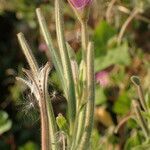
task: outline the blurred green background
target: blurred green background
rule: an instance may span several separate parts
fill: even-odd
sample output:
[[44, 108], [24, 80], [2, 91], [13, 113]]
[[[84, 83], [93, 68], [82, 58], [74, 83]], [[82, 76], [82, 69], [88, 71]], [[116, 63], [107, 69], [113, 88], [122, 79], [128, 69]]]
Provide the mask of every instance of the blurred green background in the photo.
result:
[[[89, 19], [89, 33], [95, 44], [95, 64], [96, 88], [95, 123], [91, 143], [93, 150], [118, 150], [125, 149], [130, 150], [132, 146], [142, 143], [142, 137], [135, 122], [131, 120], [122, 125], [117, 134], [113, 132], [112, 128], [116, 126], [122, 118], [129, 115], [132, 109], [131, 104], [132, 99], [137, 97], [136, 92], [129, 78], [133, 75], [140, 76], [145, 95], [148, 98], [150, 91], [150, 4], [150, 0], [123, 0], [125, 1], [117, 0], [95, 0], [93, 2]], [[54, 4], [53, 0], [0, 0], [0, 150], [36, 150], [40, 149], [40, 130], [38, 108], [33, 103], [33, 97], [29, 94], [30, 91], [15, 81], [15, 76], [23, 76], [21, 69], [24, 67], [28, 68], [27, 63], [18, 43], [16, 36], [17, 32], [23, 32], [28, 40], [37, 59], [40, 65], [44, 65], [46, 61], [51, 59], [50, 58], [47, 53], [47, 48], [40, 32], [35, 13], [35, 9], [40, 6], [43, 11], [46, 19], [56, 47], [57, 45], [55, 31]], [[65, 38], [74, 49], [77, 54], [78, 61], [80, 59], [80, 24], [76, 19], [72, 11], [65, 1], [64, 2]], [[50, 81], [49, 90], [56, 116], [59, 112], [64, 113], [66, 106], [60, 84], [55, 73], [55, 69], [54, 68], [50, 75]], [[137, 14], [133, 17], [126, 27], [123, 36], [119, 39], [120, 32], [123, 28], [125, 23], [134, 12], [136, 10], [138, 10]]]

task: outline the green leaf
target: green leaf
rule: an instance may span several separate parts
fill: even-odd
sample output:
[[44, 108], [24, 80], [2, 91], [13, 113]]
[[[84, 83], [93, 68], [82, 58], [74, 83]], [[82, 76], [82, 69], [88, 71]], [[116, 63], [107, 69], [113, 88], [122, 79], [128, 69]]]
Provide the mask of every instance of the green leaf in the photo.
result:
[[106, 96], [104, 92], [104, 89], [102, 87], [98, 86], [96, 86], [95, 91], [95, 103], [96, 105], [100, 105], [106, 102]]
[[129, 97], [127, 92], [125, 92], [121, 94], [116, 101], [113, 108], [114, 112], [118, 114], [123, 115], [129, 111], [130, 107], [131, 101]]
[[127, 128], [132, 129], [138, 128], [139, 126], [136, 121], [131, 118], [131, 120], [130, 118], [127, 122]]
[[60, 130], [66, 132], [64, 133], [68, 133], [68, 125], [66, 120], [65, 117], [64, 118], [62, 114], [58, 114], [57, 118], [56, 116], [56, 121], [58, 126]]
[[100, 149], [100, 145], [99, 140], [100, 142], [100, 136], [97, 130], [95, 129], [93, 129], [92, 133], [91, 137], [92, 135], [91, 140], [91, 149], [96, 150]]
[[94, 33], [93, 40], [95, 44], [95, 56], [98, 57], [104, 53], [106, 52], [106, 48], [108, 40], [113, 36], [114, 36], [116, 32], [114, 28], [111, 27], [113, 26], [111, 26], [105, 21], [101, 21], [96, 28]]
[[150, 144], [142, 144], [144, 145], [140, 145], [133, 148], [132, 150], [148, 150], [150, 148]]
[[54, 84], [58, 89], [62, 89], [62, 86], [60, 81], [59, 78], [58, 74], [54, 71], [53, 71], [50, 76], [50, 81], [51, 79], [50, 83], [51, 81], [53, 85]]
[[39, 150], [38, 146], [33, 142], [30, 141], [28, 142], [24, 145], [19, 148], [19, 150]]
[[135, 146], [140, 145], [141, 144], [141, 140], [139, 134], [137, 133], [136, 132], [134, 136], [133, 134], [130, 138], [128, 138], [126, 143], [125, 144], [124, 150], [131, 150], [132, 149], [133, 150]]
[[70, 60], [76, 60], [76, 56], [75, 52], [69, 44], [69, 43], [66, 42], [66, 46], [67, 46], [68, 53]]
[[122, 45], [115, 48], [111, 49], [107, 52], [105, 56], [101, 56], [96, 58], [95, 61], [95, 68], [96, 72], [106, 68], [112, 65], [113, 65], [117, 64], [126, 66], [129, 65], [131, 60], [130, 59], [129, 53], [128, 51], [128, 47], [127, 43], [123, 43]]
[[[119, 65], [123, 65], [125, 66], [130, 64], [130, 58], [128, 50], [128, 45], [125, 41], [122, 45], [118, 46], [115, 43], [114, 45], [116, 39], [114, 38], [116, 33], [117, 33], [115, 29], [110, 26], [107, 22], [103, 21], [101, 21], [95, 30], [94, 34], [94, 38], [93, 38], [95, 45], [95, 70], [98, 71], [99, 71], [108, 67], [112, 65], [119, 64]], [[110, 42], [112, 43], [114, 44], [110, 44]], [[114, 46], [109, 46], [112, 45]]]
[[111, 75], [110, 73], [112, 81], [114, 84], [119, 85], [123, 83], [121, 82], [125, 79], [126, 75], [126, 72], [124, 71], [126, 71], [124, 66], [118, 66], [118, 71], [116, 75], [116, 72], [111, 72]]
[[0, 111], [0, 135], [7, 131], [11, 129], [12, 125], [12, 122], [9, 118], [8, 114], [4, 111]]

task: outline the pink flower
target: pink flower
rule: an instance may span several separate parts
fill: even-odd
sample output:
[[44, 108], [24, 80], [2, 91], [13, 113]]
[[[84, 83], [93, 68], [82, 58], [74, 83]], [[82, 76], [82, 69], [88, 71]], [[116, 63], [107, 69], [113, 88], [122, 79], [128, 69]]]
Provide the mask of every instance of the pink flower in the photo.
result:
[[101, 71], [97, 73], [96, 73], [95, 77], [98, 84], [99, 83], [102, 87], [106, 87], [109, 83], [109, 76], [107, 71]]
[[46, 44], [42, 43], [40, 43], [39, 48], [40, 51], [42, 52], [46, 52], [48, 49]]
[[91, 0], [69, 0], [69, 1], [72, 5], [72, 6], [78, 10], [80, 10], [87, 6], [88, 5], [93, 1]]

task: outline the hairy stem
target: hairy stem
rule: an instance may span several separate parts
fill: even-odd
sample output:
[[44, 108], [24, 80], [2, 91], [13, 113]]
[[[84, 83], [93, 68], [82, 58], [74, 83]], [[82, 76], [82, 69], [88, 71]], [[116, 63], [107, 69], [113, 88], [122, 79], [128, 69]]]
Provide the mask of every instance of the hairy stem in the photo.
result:
[[32, 71], [34, 75], [36, 75], [38, 70], [38, 65], [34, 57], [30, 47], [29, 46], [25, 38], [23, 33], [18, 33], [17, 36], [22, 49], [25, 56]]
[[139, 12], [139, 10], [138, 9], [134, 9], [131, 13], [130, 15], [122, 26], [118, 36], [117, 42], [119, 43], [117, 44], [120, 44], [122, 40], [123, 34], [124, 36], [125, 31], [129, 24], [135, 17], [135, 15], [136, 17]]
[[82, 57], [85, 62], [86, 60], [85, 61], [86, 58], [86, 52], [89, 38], [88, 36], [87, 27], [87, 22], [86, 21], [82, 21], [81, 24], [81, 37], [82, 51]]
[[[48, 116], [48, 123], [49, 127], [50, 131], [49, 129], [49, 134], [51, 141], [51, 149], [53, 150], [57, 150], [58, 148], [58, 144], [57, 146], [56, 139], [57, 127], [55, 118], [52, 106], [52, 104], [48, 96], [48, 90], [46, 84], [45, 86], [45, 91], [44, 89], [45, 93], [46, 107], [48, 109], [46, 109]], [[46, 75], [47, 78], [45, 78], [45, 83], [48, 83], [48, 79], [48, 75]]]
[[141, 84], [140, 78], [137, 76], [133, 76], [132, 75], [131, 80], [137, 89], [137, 92], [139, 97], [140, 103], [142, 107], [146, 112], [148, 108], [147, 107], [143, 92], [143, 90]]
[[68, 101], [68, 110], [70, 129], [70, 135], [72, 135], [75, 121], [76, 111], [76, 104], [75, 91], [73, 77], [71, 67], [68, 51], [66, 45], [64, 34], [63, 20], [62, 16], [61, 5], [61, 0], [55, 0], [55, 14], [57, 33], [58, 44], [59, 46], [60, 54], [63, 68], [64, 78], [66, 82], [65, 89], [65, 94]]
[[141, 113], [140, 107], [137, 101], [134, 100], [133, 103], [133, 105], [135, 112], [136, 115], [141, 127], [146, 138], [148, 139], [149, 137], [150, 132], [146, 123], [146, 122]]
[[88, 44], [87, 59], [87, 91], [88, 91], [87, 95], [86, 114], [85, 121], [84, 132], [81, 139], [80, 143], [78, 147], [78, 149], [85, 150], [87, 149], [89, 145], [90, 139], [91, 134], [93, 125], [94, 111], [94, 103], [95, 95], [94, 90], [95, 92], [94, 87], [94, 48], [92, 43], [91, 42]]
[[137, 85], [137, 90], [139, 97], [140, 102], [144, 110], [147, 111], [147, 107], [144, 96], [142, 86], [140, 84], [138, 87]]
[[106, 20], [109, 22], [107, 23], [111, 23], [112, 17], [112, 11], [113, 7], [117, 0], [111, 0], [109, 4], [108, 3], [108, 7], [106, 11]]
[[38, 9], [37, 7], [36, 12], [37, 16], [40, 27], [44, 38], [48, 47], [50, 55], [51, 55], [53, 63], [58, 74], [59, 78], [61, 81], [63, 86], [64, 86], [64, 82], [63, 73], [61, 61], [60, 55], [58, 51], [54, 49], [54, 46], [53, 45], [51, 36], [48, 30], [48, 27], [47, 27], [45, 19], [39, 7]]
[[[150, 24], [150, 19], [146, 17], [139, 14], [136, 14], [138, 15], [134, 18], [136, 19], [144, 22]], [[131, 12], [129, 9], [121, 5], [118, 5], [117, 7], [119, 11], [120, 11], [126, 14], [130, 14]]]
[[[82, 91], [82, 96], [79, 102], [77, 103], [79, 104], [78, 111], [78, 119], [77, 117], [76, 122], [77, 126], [75, 130], [75, 136], [74, 134], [75, 138], [74, 141], [72, 145], [72, 149], [76, 149], [76, 147], [78, 144], [80, 140], [83, 133], [84, 127], [85, 117], [86, 107], [85, 103], [87, 102], [87, 72], [86, 74], [87, 70], [87, 57], [86, 59], [87, 55], [87, 48], [89, 37], [88, 38], [87, 25], [87, 21], [85, 20], [80, 20], [81, 26], [81, 37], [82, 53], [82, 58], [83, 62], [84, 66], [83, 64], [83, 68], [82, 72], [83, 70], [82, 86], [83, 90]], [[82, 108], [82, 109], [79, 108], [83, 107]]]
[[42, 150], [57, 150], [58, 148], [56, 141], [56, 137], [55, 137], [57, 132], [56, 121], [55, 123], [54, 115], [51, 103], [44, 99], [41, 99], [40, 113], [41, 119], [41, 144]]
[[44, 150], [50, 150], [51, 149], [51, 145], [50, 141], [49, 132], [48, 117], [48, 115], [46, 109], [46, 105], [44, 101], [46, 100], [41, 99], [41, 103], [42, 101], [40, 110], [41, 122], [41, 149]]

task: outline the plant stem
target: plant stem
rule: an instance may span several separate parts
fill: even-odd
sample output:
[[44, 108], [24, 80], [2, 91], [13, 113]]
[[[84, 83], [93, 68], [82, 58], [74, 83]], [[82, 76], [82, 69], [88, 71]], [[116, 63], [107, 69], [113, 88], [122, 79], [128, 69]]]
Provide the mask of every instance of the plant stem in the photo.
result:
[[[150, 24], [150, 19], [146, 17], [139, 14], [134, 18], [136, 19], [144, 22]], [[120, 11], [126, 14], [130, 14], [131, 12], [129, 9], [121, 5], [118, 5], [117, 7], [119, 11]]]
[[145, 111], [147, 111], [147, 107], [144, 96], [143, 91], [141, 84], [140, 78], [137, 76], [133, 76], [132, 75], [131, 80], [137, 89], [138, 96], [139, 96], [140, 103], [142, 107], [144, 110]]
[[74, 137], [75, 137], [73, 142], [72, 145], [72, 149], [76, 149], [75, 148], [78, 144], [80, 140], [83, 133], [84, 128], [85, 116], [86, 107], [84, 105], [83, 107], [80, 111], [80, 109], [85, 102], [86, 104], [87, 92], [87, 82], [86, 78], [87, 78], [86, 72], [87, 68], [86, 60], [87, 50], [87, 45], [89, 38], [88, 39], [87, 25], [87, 21], [81, 20], [79, 20], [81, 24], [81, 39], [82, 51], [82, 55], [83, 65], [84, 63], [83, 68], [83, 76], [82, 81], [83, 87], [81, 88], [83, 88], [82, 92], [83, 92], [81, 97], [80, 102], [78, 98], [77, 100], [78, 100], [77, 104], [78, 102], [78, 110], [77, 108], [78, 112], [77, 111], [78, 115], [78, 118], [76, 120], [76, 124], [77, 126], [74, 133]]
[[130, 15], [127, 19], [122, 26], [118, 36], [117, 42], [119, 43], [117, 44], [120, 44], [122, 40], [122, 38], [124, 34], [126, 29], [129, 24], [133, 19], [134, 19], [135, 15], [136, 17], [139, 12], [139, 9], [135, 8], [130, 14]]
[[47, 27], [45, 19], [39, 7], [38, 9], [37, 7], [36, 12], [37, 16], [40, 27], [44, 38], [48, 47], [49, 51], [48, 51], [50, 54], [52, 58], [53, 63], [58, 74], [59, 78], [61, 80], [63, 87], [64, 85], [63, 71], [62, 68], [61, 59], [59, 55], [59, 52], [56, 50], [55, 50], [53, 45], [51, 36], [48, 30], [48, 27]]
[[63, 150], [66, 150], [66, 145], [65, 138], [66, 137], [62, 136], [62, 140]]
[[111, 0], [109, 4], [108, 3], [108, 7], [106, 11], [106, 20], [109, 22], [107, 23], [111, 23], [112, 19], [112, 13], [113, 9], [112, 11], [114, 4], [115, 4], [117, 0]]
[[83, 133], [85, 120], [85, 107], [81, 109], [84, 109], [80, 111], [78, 115], [77, 113], [77, 117], [79, 118], [76, 118], [76, 125], [75, 123], [76, 126], [74, 136], [74, 140], [72, 144], [71, 150], [76, 150], [76, 148], [78, 144], [80, 141], [81, 137]]
[[56, 138], [57, 128], [54, 114], [51, 102], [48, 102], [51, 100], [47, 99], [46, 104], [47, 110], [46, 110], [48, 115], [48, 119], [49, 131], [50, 141], [47, 142], [49, 142], [51, 146], [51, 150], [58, 150], [58, 146], [56, 142]]
[[80, 111], [80, 108], [87, 102], [86, 98], [87, 100], [87, 47], [89, 38], [88, 35], [89, 37], [87, 30], [87, 20], [80, 20], [79, 18], [79, 20], [81, 24], [81, 39], [82, 51], [82, 55], [83, 65], [84, 63], [83, 68], [83, 75], [82, 82], [83, 86], [82, 95], [80, 102], [77, 103], [79, 104], [78, 111], [78, 118], [76, 119], [77, 123], [76, 122], [77, 126], [75, 133], [75, 140], [72, 146], [72, 149], [76, 149], [76, 147], [80, 141], [81, 138], [83, 133], [85, 120], [86, 104]]
[[129, 119], [133, 118], [133, 115], [128, 115], [130, 116], [127, 116], [121, 120], [117, 126], [115, 128], [114, 133], [118, 133], [118, 132], [122, 125], [124, 125]]
[[70, 135], [72, 135], [74, 128], [75, 119], [76, 113], [76, 104], [75, 91], [73, 77], [71, 67], [68, 51], [66, 45], [64, 34], [64, 28], [63, 24], [64, 24], [62, 16], [61, 5], [60, 3], [63, 2], [60, 0], [55, 0], [55, 16], [56, 22], [57, 36], [58, 42], [60, 53], [62, 64], [63, 68], [64, 78], [66, 82], [65, 89], [65, 94], [68, 101], [68, 110], [70, 129]]
[[[44, 80], [43, 82], [45, 83], [43, 91], [45, 93], [41, 93], [40, 107], [41, 121], [41, 131], [42, 129], [41, 136], [42, 146], [42, 150], [56, 150], [58, 149], [55, 136], [56, 136], [57, 130], [57, 128], [54, 114], [51, 102], [49, 99], [48, 94], [47, 86], [48, 80], [48, 75], [49, 71], [50, 70], [46, 69], [44, 76]], [[47, 69], [49, 67], [47, 64]]]
[[150, 132], [147, 126], [146, 122], [141, 113], [140, 107], [138, 102], [134, 100], [133, 102], [133, 106], [135, 110], [136, 115], [139, 121], [141, 127], [146, 138], [148, 139], [149, 137]]
[[[39, 105], [40, 110], [41, 124], [41, 142], [42, 150], [57, 150], [57, 145], [55, 141], [55, 135], [57, 131], [56, 123], [54, 115], [53, 110], [51, 103], [48, 99], [48, 88], [47, 90], [48, 78], [49, 72], [51, 68], [50, 69], [50, 65], [48, 62], [42, 70], [40, 70], [33, 55], [31, 50], [22, 33], [19, 33], [18, 36], [19, 41], [27, 60], [30, 67], [31, 71], [27, 70], [24, 70], [28, 78], [31, 82], [31, 83], [35, 85], [35, 89], [34, 88], [33, 94], [36, 91], [36, 93], [38, 96], [39, 94], [38, 99], [35, 94], [35, 98], [36, 97]], [[30, 90], [32, 91], [31, 85], [29, 83]], [[28, 82], [24, 80], [21, 81], [25, 81], [24, 83]], [[41, 75], [42, 73], [42, 78], [40, 77]], [[36, 89], [37, 89], [37, 91], [35, 90]]]
[[88, 36], [87, 27], [87, 22], [86, 21], [82, 21], [81, 24], [81, 37], [82, 51], [82, 55], [83, 61], [87, 61], [85, 60], [86, 58], [86, 52], [89, 38]]
[[17, 36], [22, 49], [24, 54], [31, 69], [34, 75], [36, 75], [38, 71], [38, 65], [36, 61], [36, 59], [35, 59], [30, 47], [25, 38], [23, 33], [18, 33]]
[[91, 134], [93, 125], [94, 111], [94, 101], [95, 97], [94, 82], [94, 48], [92, 43], [90, 41], [88, 45], [87, 58], [87, 92], [88, 90], [87, 95], [87, 102], [85, 122], [84, 130], [80, 143], [78, 147], [78, 149], [82, 150], [86, 150], [87, 149], [89, 145], [90, 139]]
[[138, 87], [137, 85], [137, 90], [139, 97], [140, 102], [144, 110], [147, 111], [147, 107], [144, 97], [143, 90], [141, 85], [139, 85]]
[[40, 149], [45, 150], [50, 150], [51, 146], [49, 134], [49, 130], [48, 119], [48, 115], [46, 111], [46, 105], [44, 101], [46, 100], [41, 99], [41, 103], [42, 101], [40, 110], [41, 122], [41, 146], [42, 148]]

